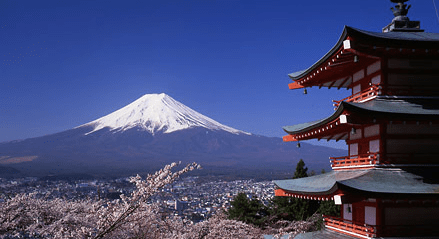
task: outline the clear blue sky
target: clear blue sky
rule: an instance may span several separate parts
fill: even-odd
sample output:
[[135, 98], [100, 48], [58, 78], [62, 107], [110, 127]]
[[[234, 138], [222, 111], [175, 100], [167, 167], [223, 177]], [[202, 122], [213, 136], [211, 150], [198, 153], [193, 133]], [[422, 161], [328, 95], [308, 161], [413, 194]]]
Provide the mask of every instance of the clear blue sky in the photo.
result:
[[[389, 8], [394, 5], [388, 0], [354, 1], [350, 0], [316, 1], [268, 0], [251, 0], [119, 1], [36, 1], [2, 0], [0, 6], [0, 141], [29, 138], [63, 131], [99, 118], [120, 108], [148, 93], [165, 93], [193, 109], [226, 125], [252, 133], [268, 136], [284, 136], [282, 126], [301, 123], [326, 117], [333, 112], [331, 99], [340, 99], [349, 94], [346, 90], [310, 89], [308, 95], [303, 95], [301, 91], [290, 91], [287, 86], [290, 81], [287, 74], [307, 68], [319, 59], [336, 43], [345, 25], [376, 32], [390, 22], [393, 16]], [[422, 28], [429, 32], [439, 32], [439, 25], [432, 0], [414, 0], [407, 2], [412, 5], [408, 16], [413, 20], [420, 20]]]

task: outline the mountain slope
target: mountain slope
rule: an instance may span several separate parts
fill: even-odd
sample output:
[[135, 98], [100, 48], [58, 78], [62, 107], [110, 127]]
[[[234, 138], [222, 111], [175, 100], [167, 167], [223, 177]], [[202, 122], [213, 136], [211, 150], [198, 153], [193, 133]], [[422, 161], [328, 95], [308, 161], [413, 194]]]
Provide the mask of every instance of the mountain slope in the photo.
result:
[[136, 127], [141, 128], [153, 134], [160, 131], [165, 133], [169, 133], [180, 130], [196, 127], [201, 127], [213, 130], [222, 130], [236, 134], [246, 133], [221, 124], [216, 121], [205, 116], [195, 111], [175, 100], [166, 94], [147, 94], [130, 104], [110, 114], [89, 123], [85, 124], [79, 127], [92, 126], [95, 128], [88, 133], [91, 133], [107, 127], [112, 130], [123, 131]]
[[317, 170], [329, 168], [328, 155], [344, 155], [346, 151], [302, 143], [302, 148], [298, 149], [294, 144], [285, 143], [280, 139], [254, 135], [223, 125], [194, 111], [164, 94], [159, 95], [146, 95], [121, 109], [101, 118], [73, 129], [50, 135], [18, 141], [0, 143], [0, 173], [4, 172], [16, 175], [43, 176], [50, 174], [60, 174], [83, 173], [111, 176], [125, 175], [156, 170], [168, 163], [176, 161], [200, 163], [204, 168], [203, 172], [210, 174], [234, 173], [243, 176], [256, 172], [270, 173], [277, 172], [294, 172], [295, 165], [302, 157], [309, 168]]

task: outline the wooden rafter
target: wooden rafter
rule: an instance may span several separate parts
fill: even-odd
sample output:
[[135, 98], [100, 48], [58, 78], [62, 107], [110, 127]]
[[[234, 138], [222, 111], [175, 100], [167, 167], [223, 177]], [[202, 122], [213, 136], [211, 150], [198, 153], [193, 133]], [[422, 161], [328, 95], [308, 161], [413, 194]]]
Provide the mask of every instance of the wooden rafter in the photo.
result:
[[347, 133], [342, 133], [340, 137], [336, 138], [336, 142], [337, 142], [346, 136], [347, 136]]
[[339, 86], [338, 89], [339, 89], [352, 77], [350, 76], [349, 76], [345, 78]]
[[332, 89], [331, 88], [336, 82], [337, 81], [333, 81], [328, 87], [328, 89]]
[[328, 139], [327, 137], [327, 141], [330, 141], [334, 136], [335, 135], [331, 135]]

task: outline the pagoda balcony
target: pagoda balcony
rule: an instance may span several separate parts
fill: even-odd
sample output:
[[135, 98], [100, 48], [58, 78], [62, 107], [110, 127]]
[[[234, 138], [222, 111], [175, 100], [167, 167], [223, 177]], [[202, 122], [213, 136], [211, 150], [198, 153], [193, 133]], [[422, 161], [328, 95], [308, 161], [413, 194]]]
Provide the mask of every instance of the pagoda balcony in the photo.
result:
[[349, 156], [337, 157], [330, 157], [331, 166], [334, 170], [343, 168], [348, 167], [372, 167], [378, 164], [379, 164], [379, 154], [377, 153], [368, 153], [370, 154], [353, 155]]
[[362, 91], [345, 98], [341, 100], [333, 100], [334, 104], [332, 105], [337, 108], [340, 104], [342, 101], [351, 102], [360, 102], [374, 98], [378, 95], [381, 90], [381, 88], [379, 85], [375, 85], [375, 84]]
[[349, 220], [324, 215], [323, 218], [326, 229], [327, 228], [331, 230], [340, 232], [346, 234], [361, 238], [372, 238], [377, 236], [377, 227], [372, 225], [365, 224], [361, 224], [361, 225]]

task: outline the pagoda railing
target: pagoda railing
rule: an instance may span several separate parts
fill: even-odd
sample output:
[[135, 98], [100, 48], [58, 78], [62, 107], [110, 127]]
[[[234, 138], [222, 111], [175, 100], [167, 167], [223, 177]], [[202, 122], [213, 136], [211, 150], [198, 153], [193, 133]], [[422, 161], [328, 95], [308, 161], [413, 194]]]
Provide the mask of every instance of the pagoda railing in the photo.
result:
[[429, 224], [411, 225], [385, 225], [381, 226], [377, 225], [371, 225], [363, 223], [358, 223], [354, 221], [343, 219], [341, 218], [323, 215], [323, 219], [325, 226], [329, 229], [333, 230], [337, 230], [344, 233], [349, 234], [356, 236], [373, 238], [378, 236], [379, 237], [404, 237], [423, 237], [434, 238], [430, 236], [435, 236], [439, 235], [439, 227], [433, 222]]
[[350, 233], [354, 235], [360, 235], [364, 237], [376, 237], [377, 231], [377, 230], [376, 226], [374, 226], [366, 224], [361, 224], [361, 225], [349, 220], [333, 217], [324, 215], [323, 218], [326, 227], [333, 230], [338, 230], [345, 233]]
[[374, 165], [379, 164], [379, 154], [377, 153], [370, 153], [368, 154], [354, 155], [339, 157], [330, 157], [331, 167], [334, 168], [340, 167], [357, 166], [363, 166]]
[[351, 102], [356, 102], [364, 100], [378, 95], [378, 94], [381, 89], [379, 85], [375, 85], [375, 84], [362, 91], [345, 98], [341, 100], [333, 100], [334, 104], [333, 103], [334, 107], [338, 107], [342, 101]]

